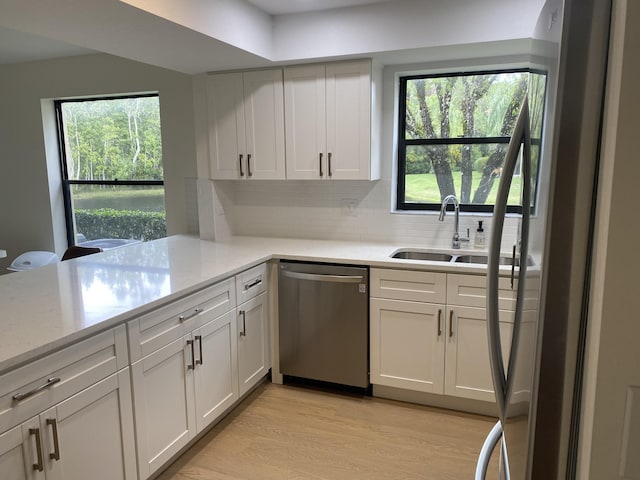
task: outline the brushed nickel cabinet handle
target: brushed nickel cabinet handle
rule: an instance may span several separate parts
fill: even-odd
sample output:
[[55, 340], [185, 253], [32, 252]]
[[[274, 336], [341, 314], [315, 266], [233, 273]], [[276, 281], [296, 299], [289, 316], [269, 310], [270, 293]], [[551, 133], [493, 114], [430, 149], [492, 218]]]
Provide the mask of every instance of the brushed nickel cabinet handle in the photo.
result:
[[242, 177], [244, 176], [243, 165], [242, 167], [243, 154], [239, 154], [239, 164], [240, 176]]
[[246, 312], [243, 310], [241, 310], [238, 314], [242, 316], [242, 322], [243, 326], [242, 327], [242, 331], [240, 332], [240, 336], [246, 336]]
[[331, 177], [332, 177], [332, 154], [330, 151], [328, 154], [328, 176]]
[[191, 318], [192, 318], [202, 312], [202, 308], [198, 307], [199, 308], [195, 308], [194, 310], [191, 314], [184, 316], [186, 315], [180, 315], [178, 318], [180, 322], [183, 322]]
[[189, 370], [195, 370], [195, 352], [194, 341], [192, 340], [187, 340], [187, 345], [190, 346], [191, 352], [191, 364], [187, 366]]
[[194, 337], [196, 342], [197, 340], [199, 344], [199, 355], [200, 359], [196, 360], [196, 365], [202, 365], [203, 363], [203, 352], [202, 341], [202, 337], [201, 335], [197, 335]]
[[39, 428], [29, 428], [29, 434], [35, 436], [37, 457], [37, 463], [33, 463], [33, 469], [41, 473], [44, 469], [43, 458], [41, 437]]
[[49, 377], [45, 383], [35, 388], [28, 392], [24, 393], [19, 393], [15, 394], [12, 398], [14, 402], [19, 402], [34, 395], [39, 392], [61, 381], [60, 377]]
[[51, 427], [52, 431], [54, 450], [52, 453], [49, 453], [49, 458], [54, 460], [59, 461], [60, 457], [59, 440], [58, 435], [57, 422], [55, 418], [46, 419], [46, 424]]
[[248, 154], [247, 157], [247, 175], [248, 177], [252, 177], [251, 164], [251, 154]]
[[449, 337], [453, 337], [454, 332], [453, 331], [453, 318], [454, 312], [452, 309], [449, 314]]
[[440, 309], [438, 310], [437, 329], [437, 335], [439, 338], [442, 334], [441, 321], [442, 313], [442, 309]]
[[319, 173], [320, 177], [324, 177], [322, 176], [324, 175], [322, 167], [323, 153], [319, 153]]

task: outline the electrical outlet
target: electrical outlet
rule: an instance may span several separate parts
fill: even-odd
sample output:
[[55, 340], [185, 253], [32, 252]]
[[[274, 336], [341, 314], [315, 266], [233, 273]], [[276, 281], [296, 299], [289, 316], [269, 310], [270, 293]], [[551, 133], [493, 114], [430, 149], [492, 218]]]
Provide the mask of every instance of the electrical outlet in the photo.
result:
[[357, 200], [353, 199], [341, 199], [340, 203], [341, 209], [341, 215], [345, 216], [358, 217], [358, 205]]

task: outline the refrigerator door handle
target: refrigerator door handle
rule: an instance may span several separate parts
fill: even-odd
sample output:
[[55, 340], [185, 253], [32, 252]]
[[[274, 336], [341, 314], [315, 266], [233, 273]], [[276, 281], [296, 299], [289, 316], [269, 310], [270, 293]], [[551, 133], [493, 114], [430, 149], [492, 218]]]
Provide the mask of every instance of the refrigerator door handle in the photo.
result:
[[[486, 475], [489, 463], [493, 452], [498, 442], [502, 443], [502, 433], [503, 433], [501, 421], [498, 421], [489, 433], [484, 442], [481, 449], [476, 467], [475, 480], [486, 480]], [[504, 445], [500, 448], [504, 449]]]
[[522, 178], [523, 185], [522, 206], [521, 250], [520, 255], [519, 279], [523, 279], [526, 272], [526, 260], [528, 253], [528, 233], [529, 227], [531, 182], [530, 175], [530, 135], [528, 102], [525, 96], [508, 148], [499, 185], [494, 209], [487, 267], [487, 303], [486, 307], [490, 365], [500, 420], [505, 421], [513, 380], [511, 373], [518, 345], [520, 319], [522, 312], [522, 302], [524, 295], [524, 281], [519, 281], [509, 364], [506, 372], [503, 360], [499, 324], [499, 300], [498, 296], [499, 268], [499, 260], [504, 220], [506, 213], [510, 185], [518, 159], [518, 154], [523, 143]]

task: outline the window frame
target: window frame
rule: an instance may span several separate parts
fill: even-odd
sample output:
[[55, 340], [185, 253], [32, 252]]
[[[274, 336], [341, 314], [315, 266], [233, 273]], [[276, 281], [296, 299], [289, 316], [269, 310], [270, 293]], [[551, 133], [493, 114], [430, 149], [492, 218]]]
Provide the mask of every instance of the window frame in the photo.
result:
[[67, 155], [64, 139], [64, 123], [62, 111], [62, 105], [66, 103], [73, 103], [97, 101], [157, 97], [159, 101], [159, 93], [141, 93], [136, 94], [105, 96], [87, 97], [68, 99], [58, 99], [54, 100], [54, 108], [56, 119], [60, 165], [61, 171], [61, 182], [65, 215], [65, 219], [67, 242], [69, 247], [76, 245], [73, 209], [72, 207], [71, 192], [72, 185], [97, 185], [106, 186], [110, 185], [121, 186], [164, 186], [164, 180], [121, 180], [117, 179], [109, 180], [73, 180], [68, 178]]
[[[429, 146], [434, 145], [469, 145], [492, 144], [509, 144], [511, 136], [499, 137], [460, 137], [406, 140], [406, 120], [407, 82], [411, 80], [498, 74], [519, 73], [532, 73], [548, 77], [548, 71], [529, 67], [519, 67], [517, 68], [505, 68], [482, 70], [470, 70], [433, 73], [399, 75], [398, 102], [397, 140], [396, 183], [396, 204], [394, 209], [398, 212], [437, 211], [441, 210], [441, 203], [419, 203], [405, 202], [406, 184], [406, 151], [408, 146], [417, 145]], [[493, 213], [494, 204], [485, 204], [459, 203], [460, 212], [477, 213]], [[539, 182], [537, 181], [540, 170], [540, 160], [537, 164], [535, 190], [532, 195], [533, 202], [530, 213], [535, 214], [537, 196]], [[519, 205], [507, 205], [506, 214], [521, 214], [523, 208]], [[544, 132], [544, 116], [547, 97], [547, 82], [545, 82], [544, 101], [542, 116], [541, 132]], [[542, 143], [541, 138], [531, 138], [532, 147], [537, 145], [540, 159]]]

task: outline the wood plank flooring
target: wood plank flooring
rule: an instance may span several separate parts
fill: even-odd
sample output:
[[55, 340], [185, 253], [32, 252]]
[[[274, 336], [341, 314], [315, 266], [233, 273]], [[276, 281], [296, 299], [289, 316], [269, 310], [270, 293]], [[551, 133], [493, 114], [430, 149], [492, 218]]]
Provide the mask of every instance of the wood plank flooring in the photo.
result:
[[268, 480], [272, 479], [347, 480], [361, 479], [372, 480], [431, 479], [444, 480], [473, 479], [479, 450], [494, 422], [491, 418], [374, 398], [345, 395], [304, 388], [266, 383], [259, 387], [232, 412], [164, 472], [158, 480]]

